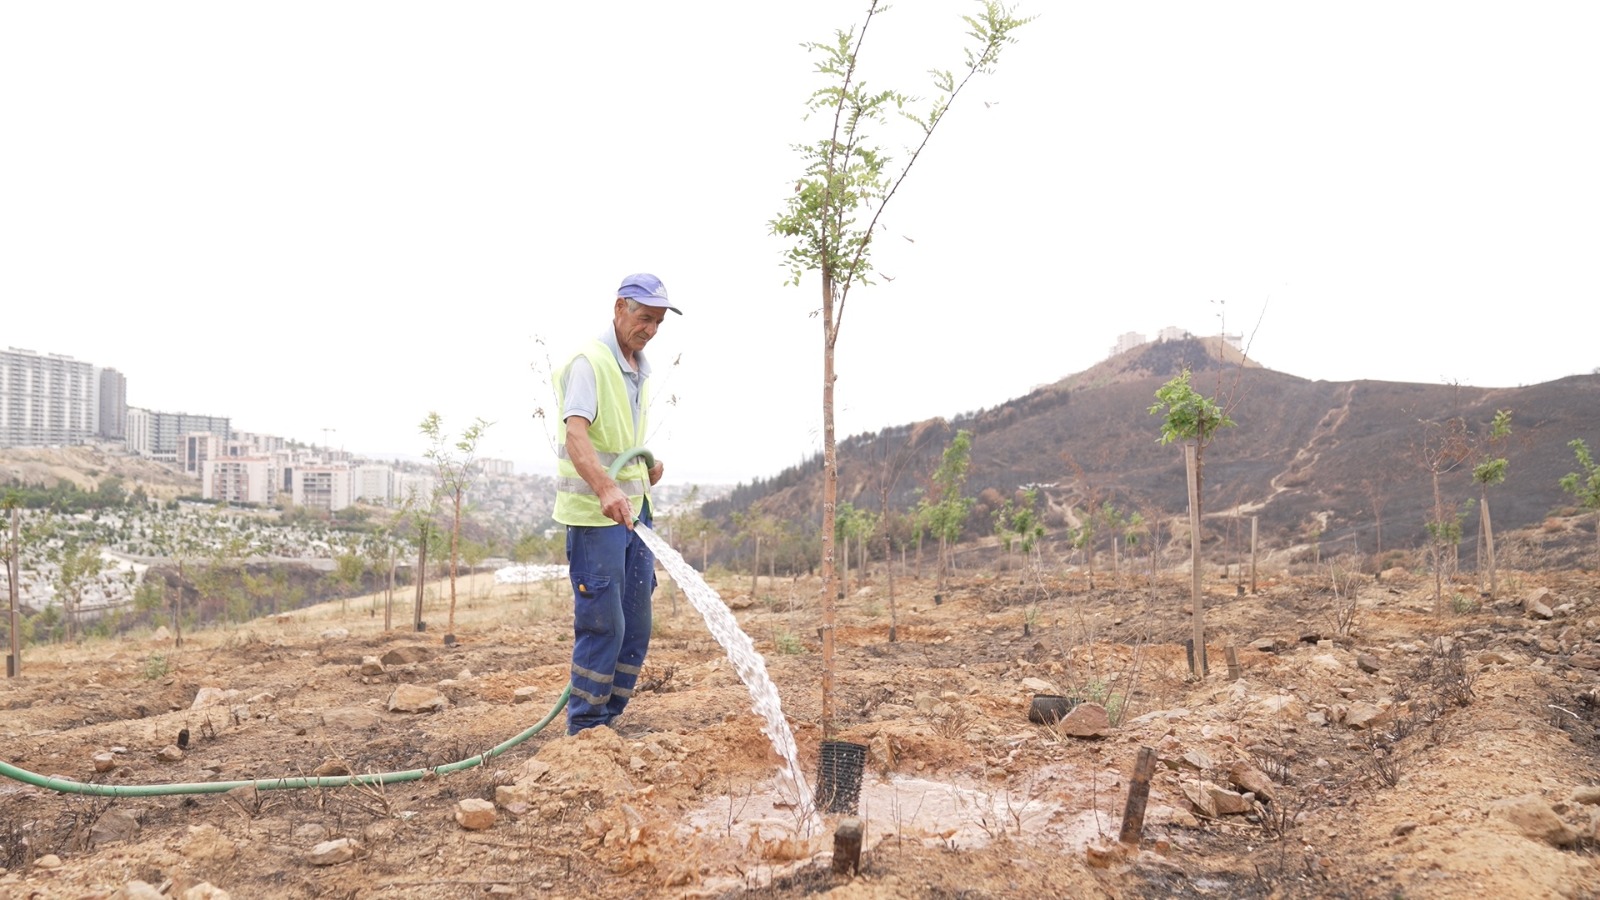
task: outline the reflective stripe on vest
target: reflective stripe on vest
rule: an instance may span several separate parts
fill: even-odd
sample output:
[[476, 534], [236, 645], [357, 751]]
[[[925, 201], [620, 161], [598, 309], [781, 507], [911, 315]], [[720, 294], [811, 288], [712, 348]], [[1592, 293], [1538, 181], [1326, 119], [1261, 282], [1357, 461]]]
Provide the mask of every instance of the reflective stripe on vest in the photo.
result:
[[[640, 389], [640, 420], [636, 431], [624, 376], [611, 349], [598, 338], [589, 343], [552, 375], [559, 409], [564, 407], [564, 382], [566, 373], [578, 355], [586, 356], [595, 375], [597, 410], [588, 432], [602, 467], [609, 469], [623, 453], [639, 444], [639, 435], [647, 433], [645, 420], [648, 403], [648, 378]], [[552, 516], [562, 524], [597, 527], [617, 524], [603, 514], [600, 502], [594, 491], [580, 476], [567, 451], [565, 417], [558, 421], [557, 449], [558, 467], [556, 505]], [[615, 479], [636, 513], [642, 510], [648, 490], [648, 471], [641, 458], [635, 458], [618, 472]]]

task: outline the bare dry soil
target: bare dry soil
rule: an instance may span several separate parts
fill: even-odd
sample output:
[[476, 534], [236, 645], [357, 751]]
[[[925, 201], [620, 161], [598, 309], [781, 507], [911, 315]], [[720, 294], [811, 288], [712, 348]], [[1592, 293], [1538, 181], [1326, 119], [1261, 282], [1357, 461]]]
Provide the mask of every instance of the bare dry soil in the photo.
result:
[[[339, 898], [836, 896], [845, 898], [1174, 897], [1600, 897], [1595, 851], [1599, 802], [1600, 579], [1588, 571], [1504, 572], [1498, 598], [1482, 597], [1468, 576], [1445, 585], [1446, 611], [1434, 614], [1433, 578], [1395, 569], [1379, 577], [1318, 575], [1207, 583], [1209, 678], [1189, 679], [1183, 637], [1189, 633], [1186, 579], [1034, 572], [1020, 565], [1003, 573], [958, 573], [945, 585], [897, 574], [891, 603], [887, 572], [856, 573], [838, 609], [836, 735], [868, 748], [857, 812], [866, 832], [858, 871], [835, 875], [830, 865], [838, 813], [808, 824], [737, 675], [681, 592], [663, 581], [644, 686], [618, 727], [566, 737], [562, 720], [475, 768], [386, 785], [99, 798], [0, 778], [0, 897], [132, 897]], [[331, 603], [233, 629], [198, 632], [176, 648], [165, 635], [29, 651], [21, 677], [0, 682], [0, 759], [31, 772], [108, 785], [191, 783], [416, 770], [474, 757], [528, 729], [550, 710], [566, 681], [571, 606], [563, 584], [499, 585], [462, 581], [452, 644], [444, 641], [447, 599], [429, 599], [429, 631], [385, 630], [370, 598]], [[761, 581], [752, 599], [749, 575], [711, 578], [765, 656], [813, 782], [822, 740], [817, 581]], [[1136, 759], [1145, 746], [1158, 755], [1140, 847], [1116, 841]], [[1027, 715], [1036, 694], [1074, 695], [1083, 701], [1067, 724], [1034, 724]], [[397, 690], [408, 684], [435, 701], [429, 712], [390, 711]]]

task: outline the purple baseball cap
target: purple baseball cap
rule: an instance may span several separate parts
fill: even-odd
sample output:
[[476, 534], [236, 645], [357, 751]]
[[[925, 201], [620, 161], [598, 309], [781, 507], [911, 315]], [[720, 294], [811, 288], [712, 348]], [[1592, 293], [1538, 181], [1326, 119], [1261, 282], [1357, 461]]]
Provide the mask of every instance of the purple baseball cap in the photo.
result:
[[627, 298], [648, 306], [668, 309], [680, 315], [681, 311], [670, 303], [666, 287], [658, 277], [648, 273], [635, 273], [624, 278], [617, 292], [618, 298]]

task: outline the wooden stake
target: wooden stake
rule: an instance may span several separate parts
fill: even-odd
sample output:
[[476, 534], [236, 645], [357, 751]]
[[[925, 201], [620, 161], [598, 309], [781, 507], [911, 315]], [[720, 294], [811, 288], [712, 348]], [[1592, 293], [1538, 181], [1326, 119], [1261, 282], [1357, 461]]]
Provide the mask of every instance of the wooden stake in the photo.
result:
[[858, 874], [863, 835], [862, 823], [859, 818], [850, 817], [841, 820], [835, 830], [832, 863], [832, 871], [836, 874]]
[[1130, 785], [1119, 836], [1120, 842], [1136, 848], [1141, 844], [1144, 819], [1149, 791], [1149, 781], [1153, 774], [1157, 758], [1155, 749], [1144, 745], [1139, 752]]
[[1225, 647], [1225, 653], [1229, 676], [1230, 681], [1238, 681], [1242, 676], [1242, 671], [1238, 660], [1236, 648], [1230, 644]]

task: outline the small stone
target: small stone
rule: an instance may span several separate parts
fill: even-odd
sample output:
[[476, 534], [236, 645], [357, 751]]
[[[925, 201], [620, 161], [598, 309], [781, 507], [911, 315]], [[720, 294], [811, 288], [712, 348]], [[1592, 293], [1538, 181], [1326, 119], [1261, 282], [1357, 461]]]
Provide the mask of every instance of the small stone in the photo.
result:
[[98, 846], [132, 840], [139, 832], [141, 826], [136, 816], [131, 811], [121, 808], [109, 808], [95, 822], [90, 831], [90, 846]]
[[455, 808], [454, 817], [457, 823], [464, 829], [472, 831], [482, 831], [494, 826], [496, 819], [495, 805], [489, 801], [476, 798], [468, 798], [458, 802]]
[[1374, 727], [1387, 717], [1388, 711], [1374, 704], [1362, 701], [1351, 703], [1345, 713], [1342, 720], [1347, 727], [1358, 730]]
[[320, 637], [324, 640], [331, 641], [341, 641], [347, 639], [350, 633], [346, 628], [331, 628], [320, 633]]
[[200, 709], [217, 706], [225, 705], [240, 696], [241, 692], [235, 689], [226, 689], [214, 687], [202, 687], [197, 692], [190, 709]]
[[116, 765], [115, 755], [109, 752], [101, 752], [93, 755], [92, 759], [94, 770], [98, 773], [110, 772]]
[[1418, 822], [1410, 820], [1406, 820], [1396, 825], [1391, 832], [1392, 836], [1399, 837], [1407, 836], [1414, 832], [1419, 826]]
[[1379, 671], [1380, 665], [1377, 657], [1370, 653], [1363, 652], [1356, 655], [1356, 665], [1364, 672], [1371, 674], [1375, 674]]
[[1205, 783], [1205, 789], [1209, 792], [1212, 805], [1218, 815], [1240, 815], [1249, 811], [1251, 807], [1243, 795], [1211, 783]]
[[1542, 841], [1558, 847], [1568, 847], [1576, 842], [1577, 833], [1561, 819], [1547, 802], [1536, 793], [1495, 802], [1493, 811], [1508, 820], [1530, 839]]
[[1126, 858], [1127, 853], [1126, 848], [1117, 843], [1108, 841], [1096, 841], [1085, 847], [1086, 861], [1091, 867], [1105, 869], [1121, 862]]
[[1585, 805], [1600, 805], [1600, 785], [1585, 785], [1574, 788], [1571, 797], [1572, 802]]
[[1101, 737], [1110, 729], [1109, 717], [1104, 707], [1096, 703], [1080, 703], [1069, 712], [1056, 726], [1058, 733], [1068, 736], [1084, 738]]
[[63, 864], [62, 860], [56, 854], [48, 853], [37, 858], [34, 863], [35, 867], [47, 870], [52, 870], [61, 868]]
[[340, 838], [335, 840], [323, 841], [311, 849], [307, 856], [307, 862], [314, 866], [329, 866], [347, 862], [355, 858], [362, 850], [360, 843], [350, 838]]
[[385, 667], [378, 656], [363, 656], [359, 671], [362, 676], [379, 676], [384, 674]]
[[522, 686], [515, 689], [513, 696], [513, 703], [523, 703], [532, 702], [538, 699], [542, 692], [542, 689], [536, 686]]
[[314, 775], [320, 777], [343, 776], [352, 774], [349, 766], [342, 760], [331, 757], [326, 759], [313, 771]]
[[230, 892], [214, 886], [208, 882], [202, 882], [183, 891], [180, 896], [182, 900], [231, 900]]
[[175, 763], [181, 761], [185, 758], [185, 752], [175, 745], [168, 745], [157, 752], [157, 758], [163, 762]]
[[386, 666], [408, 665], [426, 661], [432, 658], [433, 652], [431, 648], [423, 645], [406, 645], [393, 648], [383, 654], [380, 659], [381, 663]]
[[1276, 786], [1265, 773], [1245, 762], [1235, 762], [1229, 769], [1228, 773], [1230, 782], [1241, 790], [1255, 795], [1263, 800], [1270, 802], [1274, 800], [1276, 795]]
[[388, 710], [392, 712], [432, 712], [444, 709], [450, 705], [445, 695], [435, 689], [409, 684], [399, 684], [392, 692], [386, 704]]

